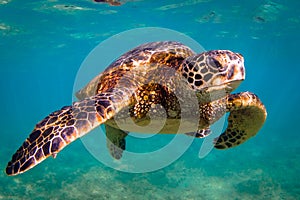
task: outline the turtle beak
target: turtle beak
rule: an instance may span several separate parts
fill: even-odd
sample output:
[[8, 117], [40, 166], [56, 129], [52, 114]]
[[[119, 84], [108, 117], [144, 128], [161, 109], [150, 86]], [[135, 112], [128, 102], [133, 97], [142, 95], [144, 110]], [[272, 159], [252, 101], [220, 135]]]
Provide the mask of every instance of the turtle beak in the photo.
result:
[[243, 80], [235, 80], [237, 81], [233, 81], [229, 83], [226, 87], [226, 91], [229, 93], [236, 89], [241, 83]]

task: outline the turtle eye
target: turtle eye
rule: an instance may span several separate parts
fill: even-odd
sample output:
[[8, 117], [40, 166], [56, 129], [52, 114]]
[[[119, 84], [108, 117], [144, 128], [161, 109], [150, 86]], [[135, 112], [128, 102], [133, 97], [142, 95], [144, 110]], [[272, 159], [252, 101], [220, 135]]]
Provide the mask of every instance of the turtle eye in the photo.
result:
[[215, 70], [218, 70], [219, 72], [223, 72], [225, 69], [223, 65], [216, 59], [212, 57], [211, 56], [209, 63], [211, 67]]
[[219, 61], [213, 58], [212, 59], [212, 64], [217, 68], [222, 68], [222, 66]]

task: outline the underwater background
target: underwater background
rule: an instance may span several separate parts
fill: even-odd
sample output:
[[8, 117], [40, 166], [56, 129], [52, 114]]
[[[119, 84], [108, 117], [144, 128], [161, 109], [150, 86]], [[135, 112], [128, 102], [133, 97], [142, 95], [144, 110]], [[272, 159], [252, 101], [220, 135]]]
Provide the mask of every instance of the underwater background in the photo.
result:
[[[188, 0], [150, 1], [123, 1], [122, 6], [112, 6], [87, 0], [40, 0], [0, 0], [0, 71], [1, 110], [0, 121], [1, 130], [0, 149], [0, 199], [300, 199], [300, 144], [299, 118], [300, 108], [299, 76], [300, 72], [299, 58], [300, 34], [300, 1], [294, 0], [287, 1], [283, 0], [266, 1], [258, 0], [246, 1]], [[179, 160], [164, 168], [150, 173], [126, 173], [107, 167], [92, 156], [79, 139], [60, 152], [56, 159], [50, 158], [24, 174], [8, 178], [4, 170], [7, 163], [37, 123], [47, 115], [65, 105], [70, 105], [73, 98], [73, 85], [80, 65], [91, 50], [101, 42], [114, 35], [127, 30], [144, 27], [158, 27], [171, 29], [185, 34], [197, 41], [206, 49], [228, 49], [242, 53], [245, 59], [246, 79], [236, 91], [252, 91], [259, 96], [267, 108], [268, 116], [265, 124], [256, 136], [240, 146], [225, 151], [213, 150], [203, 159], [199, 158], [198, 153], [203, 141], [197, 138]], [[166, 139], [164, 135], [157, 135], [158, 143], [163, 143]], [[134, 142], [135, 148], [151, 148], [151, 144], [147, 147]], [[99, 64], [99, 73], [107, 67]]]

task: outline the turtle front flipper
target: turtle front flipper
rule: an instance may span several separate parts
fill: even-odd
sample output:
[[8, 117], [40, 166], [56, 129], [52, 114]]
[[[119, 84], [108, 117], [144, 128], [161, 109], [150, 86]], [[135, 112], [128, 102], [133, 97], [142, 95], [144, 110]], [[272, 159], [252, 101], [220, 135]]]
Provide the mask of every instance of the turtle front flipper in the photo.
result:
[[57, 153], [70, 143], [80, 137], [84, 135], [110, 118], [130, 101], [125, 97], [119, 96], [115, 93], [110, 93], [108, 92], [103, 94], [99, 94], [90, 98], [77, 102], [73, 103], [73, 105], [64, 107], [60, 110], [54, 112], [38, 123], [27, 139], [12, 157], [6, 168], [6, 173], [9, 175], [16, 175], [27, 171], [41, 162], [51, 155], [55, 157]]
[[263, 125], [267, 116], [266, 110], [263, 104], [260, 100], [255, 94], [248, 92], [243, 92], [241, 93], [228, 95], [227, 100], [227, 111], [231, 113], [228, 118], [228, 126], [224, 133], [223, 133], [216, 139], [215, 144], [215, 148], [220, 149], [224, 149], [233, 147], [241, 144], [250, 138], [250, 137], [255, 136], [260, 129]]

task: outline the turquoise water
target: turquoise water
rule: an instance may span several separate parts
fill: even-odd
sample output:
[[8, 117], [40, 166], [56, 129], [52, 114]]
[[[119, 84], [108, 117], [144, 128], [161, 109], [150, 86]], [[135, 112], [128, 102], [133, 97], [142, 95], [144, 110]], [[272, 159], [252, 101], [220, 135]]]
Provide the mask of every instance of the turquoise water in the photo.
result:
[[[203, 140], [195, 140], [182, 157], [163, 169], [148, 173], [124, 173], [108, 167], [101, 163], [90, 154], [79, 139], [63, 150], [55, 159], [50, 158], [24, 174], [13, 177], [6, 176], [3, 169], [0, 175], [0, 199], [225, 199], [300, 199], [300, 170], [298, 117], [300, 95], [298, 90], [300, 30], [299, 1], [267, 1], [255, 0], [244, 3], [237, 1], [224, 2], [204, 0], [170, 1], [127, 1], [122, 6], [112, 7], [106, 4], [95, 3], [89, 0], [67, 1], [54, 0], [36, 1], [0, 0], [0, 64], [1, 73], [0, 86], [2, 96], [0, 100], [2, 107], [1, 113], [0, 168], [5, 169], [7, 163], [31, 131], [35, 124], [48, 114], [72, 102], [73, 86], [80, 65], [91, 50], [101, 42], [114, 35], [127, 30], [144, 27], [159, 27], [171, 29], [185, 34], [197, 41], [206, 49], [228, 49], [242, 53], [245, 58], [247, 78], [236, 91], [251, 91], [256, 93], [264, 103], [268, 111], [268, 117], [264, 126], [256, 136], [241, 146], [225, 151], [212, 150], [203, 160], [197, 156]], [[142, 148], [151, 149], [151, 143], [144, 143], [138, 148], [139, 143], [131, 141], [137, 149]], [[158, 139], [162, 143], [169, 138], [159, 134]], [[99, 73], [106, 67], [99, 65]]]

